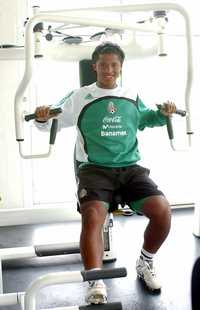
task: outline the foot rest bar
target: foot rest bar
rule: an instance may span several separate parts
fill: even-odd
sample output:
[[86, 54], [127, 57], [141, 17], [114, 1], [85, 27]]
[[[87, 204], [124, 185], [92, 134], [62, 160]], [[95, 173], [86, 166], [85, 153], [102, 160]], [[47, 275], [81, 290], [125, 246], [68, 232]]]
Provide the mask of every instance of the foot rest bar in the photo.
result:
[[[111, 303], [96, 305], [78, 306], [68, 306], [62, 307], [50, 308], [49, 310], [122, 310], [123, 308], [121, 302], [113, 302], [115, 303]], [[40, 309], [43, 310], [47, 310], [49, 309]]]
[[116, 278], [121, 277], [125, 277], [127, 276], [127, 272], [126, 268], [122, 267], [123, 268], [117, 268], [107, 269], [97, 270], [81, 271], [82, 276], [84, 281], [88, 281], [101, 279]]
[[38, 292], [43, 288], [47, 286], [64, 283], [69, 283], [82, 282], [90, 280], [110, 278], [120, 277], [124, 277], [128, 274], [125, 268], [113, 268], [111, 269], [106, 269], [94, 271], [84, 271], [64, 272], [50, 273], [39, 277], [39, 278], [32, 282], [32, 283], [28, 288], [25, 293], [24, 300], [24, 310], [36, 310], [36, 300]]
[[122, 310], [122, 304], [119, 302], [113, 302], [115, 303], [110, 303], [99, 305], [95, 305], [81, 306], [80, 305], [79, 310], [99, 310], [97, 309], [106, 310]]
[[73, 243], [69, 244], [69, 243], [67, 244], [57, 244], [41, 245], [35, 246], [35, 252], [38, 257], [49, 256], [59, 255], [70, 254], [75, 254], [80, 253], [80, 250], [79, 243]]
[[4, 309], [1, 306], [11, 306], [23, 303], [23, 299], [25, 294], [25, 292], [15, 292], [17, 293], [12, 293], [0, 294], [0, 305], [0, 309]]

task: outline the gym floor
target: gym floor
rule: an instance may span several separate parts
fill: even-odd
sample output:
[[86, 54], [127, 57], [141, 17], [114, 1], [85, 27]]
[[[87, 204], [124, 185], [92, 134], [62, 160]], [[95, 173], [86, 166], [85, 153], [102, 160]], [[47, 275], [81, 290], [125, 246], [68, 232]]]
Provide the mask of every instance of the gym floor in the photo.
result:
[[[111, 279], [105, 280], [108, 288], [108, 300], [111, 302], [121, 301], [123, 305], [123, 310], [191, 310], [191, 304], [190, 290], [191, 282], [191, 276], [192, 268], [196, 259], [200, 254], [200, 239], [196, 238], [192, 233], [193, 223], [193, 209], [179, 209], [173, 210], [172, 217], [172, 228], [169, 237], [156, 256], [155, 260], [156, 268], [161, 277], [163, 286], [160, 294], [148, 292], [140, 280], [137, 279], [135, 268], [135, 262], [139, 255], [142, 243], [144, 230], [148, 220], [142, 216], [122, 216], [116, 215], [114, 220], [113, 237], [113, 241], [117, 258], [116, 262], [104, 264], [104, 268], [120, 267], [126, 267], [128, 274], [126, 278]], [[25, 291], [29, 284], [35, 279], [41, 275], [51, 272], [64, 271], [75, 271], [84, 269], [79, 254], [73, 254], [53, 257], [28, 259], [3, 264], [3, 275], [4, 293], [20, 292]], [[3, 227], [0, 228], [0, 247], [5, 248], [35, 244], [78, 241], [80, 230], [80, 222], [74, 222], [72, 223], [66, 223], [30, 225]], [[84, 297], [88, 283], [81, 283], [63, 284], [51, 286], [43, 289], [39, 296], [40, 308], [49, 308], [79, 305], [85, 305]], [[19, 310], [20, 306], [4, 306], [0, 310]]]

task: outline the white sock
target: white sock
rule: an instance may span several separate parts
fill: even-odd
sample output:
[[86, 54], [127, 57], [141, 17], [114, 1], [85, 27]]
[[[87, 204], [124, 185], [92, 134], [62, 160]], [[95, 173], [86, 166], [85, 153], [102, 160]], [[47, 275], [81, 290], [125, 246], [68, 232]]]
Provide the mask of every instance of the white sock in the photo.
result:
[[141, 257], [145, 260], [149, 260], [147, 261], [151, 260], [152, 261], [155, 254], [156, 253], [151, 253], [147, 251], [143, 248], [142, 247], [141, 253]]

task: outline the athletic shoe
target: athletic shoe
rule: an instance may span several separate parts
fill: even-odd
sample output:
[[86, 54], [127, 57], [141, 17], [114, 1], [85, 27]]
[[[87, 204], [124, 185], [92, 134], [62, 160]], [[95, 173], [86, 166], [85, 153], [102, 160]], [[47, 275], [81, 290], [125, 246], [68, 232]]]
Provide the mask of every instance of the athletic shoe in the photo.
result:
[[155, 272], [155, 270], [153, 266], [153, 262], [149, 260], [144, 260], [141, 256], [137, 261], [136, 265], [136, 269], [138, 277], [143, 280], [146, 285], [148, 288], [149, 289], [153, 291], [157, 291], [161, 289], [161, 284]]
[[86, 300], [86, 303], [91, 304], [103, 304], [107, 303], [107, 292], [106, 287], [103, 281], [104, 280], [98, 280], [96, 281], [90, 281], [89, 283], [88, 292], [87, 292], [85, 300]]

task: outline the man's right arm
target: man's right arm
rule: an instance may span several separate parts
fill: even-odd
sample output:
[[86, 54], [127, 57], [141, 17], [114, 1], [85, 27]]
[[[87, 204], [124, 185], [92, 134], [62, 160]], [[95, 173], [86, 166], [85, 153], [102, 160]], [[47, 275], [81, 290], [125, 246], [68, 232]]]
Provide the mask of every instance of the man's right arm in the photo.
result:
[[[36, 117], [35, 122], [36, 127], [42, 131], [46, 131], [50, 130], [51, 124], [51, 119], [57, 117], [59, 118], [58, 127], [58, 131], [62, 128], [70, 127], [71, 126], [75, 125], [74, 120], [74, 99], [73, 92], [67, 94], [59, 103], [53, 106], [40, 106], [36, 108], [35, 113]], [[55, 108], [60, 108], [62, 109], [62, 113], [53, 112]]]

